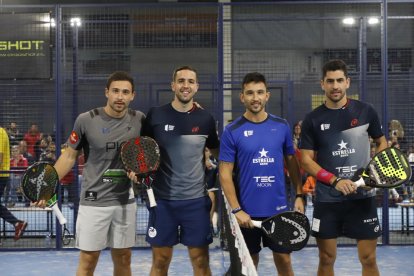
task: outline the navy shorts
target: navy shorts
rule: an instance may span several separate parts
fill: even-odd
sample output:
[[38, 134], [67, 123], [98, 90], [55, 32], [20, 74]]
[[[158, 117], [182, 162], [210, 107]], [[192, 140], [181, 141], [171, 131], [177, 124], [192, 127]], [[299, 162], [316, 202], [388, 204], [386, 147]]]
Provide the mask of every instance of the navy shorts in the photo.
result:
[[365, 199], [351, 200], [340, 202], [315, 202], [312, 224], [312, 235], [317, 238], [326, 239], [333, 239], [342, 236], [348, 237], [354, 239], [360, 239], [364, 240], [378, 238], [381, 234], [381, 230], [377, 212], [375, 197], [371, 197]]
[[213, 241], [210, 222], [211, 199], [208, 196], [189, 200], [167, 200], [157, 199], [157, 206], [150, 210], [149, 219], [146, 237], [146, 241], [152, 246], [157, 246], [161, 247], [168, 246], [172, 246], [181, 243], [187, 246], [198, 247], [202, 247], [208, 245]]
[[[248, 249], [251, 255], [259, 253], [262, 249], [261, 245], [263, 242], [263, 247], [267, 247], [271, 250], [276, 253], [284, 253], [288, 254], [292, 252], [284, 248], [275, 243], [265, 235], [261, 229], [257, 228], [248, 228], [240, 227], [242, 233], [246, 243]], [[267, 218], [260, 218], [256, 217], [251, 220], [262, 221]]]

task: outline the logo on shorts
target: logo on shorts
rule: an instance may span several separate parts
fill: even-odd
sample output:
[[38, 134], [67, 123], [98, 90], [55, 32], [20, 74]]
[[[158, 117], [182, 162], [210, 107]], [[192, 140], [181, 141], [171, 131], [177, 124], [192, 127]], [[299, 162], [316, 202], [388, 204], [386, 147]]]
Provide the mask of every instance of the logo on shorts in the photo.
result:
[[153, 227], [149, 227], [148, 231], [148, 235], [150, 238], [154, 238], [157, 234], [157, 232], [155, 228]]
[[374, 232], [379, 232], [380, 227], [378, 224], [376, 227], [375, 225]]

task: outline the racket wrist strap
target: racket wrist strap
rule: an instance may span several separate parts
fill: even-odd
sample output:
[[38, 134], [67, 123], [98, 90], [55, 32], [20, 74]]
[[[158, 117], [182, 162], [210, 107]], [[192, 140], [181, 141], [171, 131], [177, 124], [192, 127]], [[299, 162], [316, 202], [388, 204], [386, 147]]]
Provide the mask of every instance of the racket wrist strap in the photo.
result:
[[329, 185], [330, 183], [331, 178], [334, 177], [334, 174], [331, 173], [322, 168], [317, 172], [316, 177], [316, 179], [321, 182]]
[[231, 210], [232, 215], [233, 214], [235, 214], [243, 210], [242, 209], [241, 207], [237, 207]]

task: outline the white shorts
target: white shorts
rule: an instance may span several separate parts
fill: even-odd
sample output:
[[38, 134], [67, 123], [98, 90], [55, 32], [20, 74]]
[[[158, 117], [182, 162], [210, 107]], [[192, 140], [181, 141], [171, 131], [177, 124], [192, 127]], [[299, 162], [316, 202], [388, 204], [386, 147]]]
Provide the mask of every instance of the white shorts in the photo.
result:
[[135, 203], [125, 205], [102, 207], [88, 206], [80, 205], [76, 225], [76, 247], [85, 251], [99, 251], [108, 247], [121, 249], [133, 247], [135, 245], [136, 237], [136, 217], [137, 207]]

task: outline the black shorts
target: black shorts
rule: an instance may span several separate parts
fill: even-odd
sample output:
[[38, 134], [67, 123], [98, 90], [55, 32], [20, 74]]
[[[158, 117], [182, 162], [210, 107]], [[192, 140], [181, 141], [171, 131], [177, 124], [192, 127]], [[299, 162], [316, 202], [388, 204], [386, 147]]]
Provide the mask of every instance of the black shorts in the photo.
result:
[[360, 239], [364, 240], [378, 238], [381, 234], [381, 230], [377, 212], [375, 197], [371, 197], [365, 199], [351, 200], [340, 202], [315, 202], [312, 224], [312, 235], [317, 238], [326, 239], [331, 239], [343, 236], [355, 239]]
[[[252, 254], [256, 254], [260, 252], [262, 248], [261, 245], [262, 241], [263, 243], [263, 247], [267, 247], [271, 250], [276, 253], [284, 253], [288, 254], [292, 252], [291, 251], [284, 248], [275, 243], [274, 243], [263, 233], [261, 229], [257, 228], [251, 228], [253, 229], [240, 227], [242, 233], [246, 243], [248, 249], [251, 255]], [[252, 220], [262, 221], [267, 218], [259, 218], [255, 217], [257, 218], [252, 218]]]

